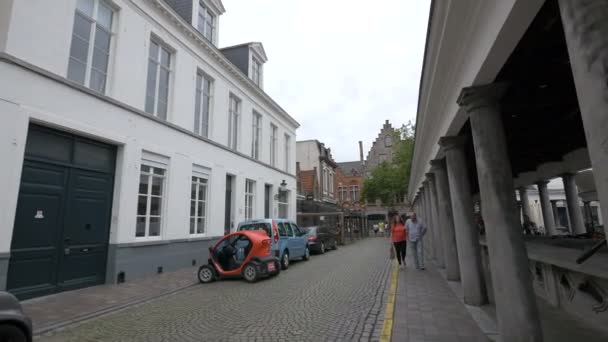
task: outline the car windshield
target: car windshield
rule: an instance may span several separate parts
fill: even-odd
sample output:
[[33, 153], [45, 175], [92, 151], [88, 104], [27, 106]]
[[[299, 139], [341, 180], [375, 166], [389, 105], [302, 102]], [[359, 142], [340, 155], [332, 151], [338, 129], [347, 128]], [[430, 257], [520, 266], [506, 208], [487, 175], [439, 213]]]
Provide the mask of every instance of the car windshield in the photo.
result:
[[317, 227], [303, 227], [305, 228], [301, 228], [306, 231], [308, 235], [316, 235], [317, 231]]
[[242, 225], [239, 229], [239, 230], [244, 231], [253, 231], [260, 230], [265, 231], [268, 236], [270, 237], [272, 236], [270, 224], [265, 222], [260, 222], [256, 223], [250, 223]]

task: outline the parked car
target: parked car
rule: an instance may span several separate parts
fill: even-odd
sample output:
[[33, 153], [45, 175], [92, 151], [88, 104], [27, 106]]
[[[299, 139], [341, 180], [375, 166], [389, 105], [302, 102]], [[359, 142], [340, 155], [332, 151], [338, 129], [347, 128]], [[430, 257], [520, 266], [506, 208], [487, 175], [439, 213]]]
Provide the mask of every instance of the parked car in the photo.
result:
[[200, 266], [198, 273], [198, 278], [201, 283], [209, 283], [221, 278], [236, 277], [241, 277], [250, 282], [254, 282], [263, 277], [278, 275], [280, 271], [279, 259], [273, 256], [271, 251], [272, 241], [268, 235], [260, 231], [241, 231], [227, 235], [209, 249], [209, 255], [208, 264]]
[[18, 299], [11, 294], [7, 292], [0, 291], [0, 341], [19, 342], [32, 342], [32, 323], [30, 319], [23, 311]]
[[321, 226], [312, 226], [304, 228], [308, 230], [307, 236], [309, 247], [312, 253], [318, 253], [323, 254], [329, 249], [337, 249], [336, 233], [327, 227]]
[[287, 269], [291, 261], [295, 259], [308, 260], [310, 256], [310, 250], [308, 245], [307, 234], [306, 230], [300, 228], [293, 222], [287, 219], [260, 219], [240, 222], [236, 231], [249, 231], [260, 230], [265, 231], [272, 240], [272, 249], [273, 255], [280, 259], [281, 269]]

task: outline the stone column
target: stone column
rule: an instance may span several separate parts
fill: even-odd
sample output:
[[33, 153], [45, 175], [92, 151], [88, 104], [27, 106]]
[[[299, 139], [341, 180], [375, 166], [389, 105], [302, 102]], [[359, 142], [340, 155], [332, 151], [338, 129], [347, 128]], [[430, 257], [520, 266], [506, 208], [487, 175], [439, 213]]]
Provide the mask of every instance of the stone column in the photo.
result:
[[434, 174], [430, 173], [426, 173], [429, 189], [429, 198], [431, 218], [434, 238], [436, 257], [437, 266], [441, 268], [445, 268], [445, 262], [443, 246], [444, 246], [443, 241], [442, 243], [443, 238], [440, 225], [438, 210], [437, 195]]
[[417, 192], [416, 208], [416, 212], [419, 218], [422, 218], [422, 191], [420, 187]]
[[[583, 123], [598, 196], [603, 217], [608, 219], [608, 153], [607, 149], [608, 125], [608, 58], [608, 27], [605, 23], [608, 10], [608, 3], [604, 0], [558, 0], [559, 6], [575, 84], [579, 106]], [[604, 230], [608, 237], [608, 224], [604, 224]]]
[[556, 235], [555, 221], [553, 207], [549, 197], [547, 185], [550, 181], [538, 181], [537, 184], [540, 200], [542, 213], [546, 234], [550, 236]]
[[474, 207], [471, 192], [471, 188], [464, 149], [464, 137], [443, 137], [438, 141], [446, 155], [447, 170], [456, 241], [461, 279], [465, 303], [478, 306], [487, 303], [487, 291], [483, 273], [481, 258], [481, 248], [479, 242], [479, 233], [474, 221]]
[[579, 200], [577, 187], [575, 183], [575, 179], [574, 174], [563, 174], [562, 177], [566, 198], [566, 203], [571, 227], [570, 227], [573, 234], [576, 235], [586, 234], [586, 231], [582, 214], [579, 204]]
[[429, 196], [428, 183], [425, 179], [423, 182], [423, 198], [424, 214], [423, 221], [426, 225], [428, 230], [428, 234], [430, 238], [429, 240], [430, 244], [429, 244], [431, 248], [429, 249], [431, 257], [436, 260], [436, 253], [435, 249], [436, 249], [434, 229], [432, 220], [430, 216], [429, 201]]
[[427, 183], [428, 182], [424, 181], [423, 194], [423, 210], [424, 214], [423, 219], [424, 224], [427, 226], [428, 231], [427, 235], [430, 237], [427, 240], [429, 254], [432, 259], [435, 259], [435, 244], [433, 231], [432, 224], [431, 220], [429, 216], [428, 197], [428, 190]]
[[587, 229], [587, 231], [592, 232], [594, 229], [594, 223], [592, 211], [590, 203], [590, 201], [585, 201], [583, 202], [584, 206], [585, 220], [585, 225]]
[[431, 171], [435, 176], [435, 184], [437, 196], [439, 229], [442, 239], [442, 246], [445, 264], [447, 280], [454, 281], [460, 280], [460, 272], [457, 248], [454, 227], [449, 185], [445, 160], [431, 160]]
[[529, 198], [527, 190], [525, 187], [521, 187], [519, 189], [518, 188], [521, 205], [522, 215], [523, 215], [527, 216], [531, 221], [531, 210]]
[[487, 85], [465, 88], [457, 101], [469, 114], [479, 181], [483, 217], [485, 221], [488, 248], [496, 305], [499, 330], [503, 341], [523, 341], [530, 342], [543, 340], [541, 324], [529, 269], [529, 263], [521, 229], [521, 225], [513, 194], [514, 185], [511, 165], [509, 160], [505, 134], [498, 102], [505, 89], [502, 85]]
[[[561, 228], [561, 223], [559, 219], [559, 216], [557, 206], [557, 200], [551, 200], [551, 204], [556, 228], [557, 227], [560, 226]], [[557, 229], [556, 230], [557, 232]]]

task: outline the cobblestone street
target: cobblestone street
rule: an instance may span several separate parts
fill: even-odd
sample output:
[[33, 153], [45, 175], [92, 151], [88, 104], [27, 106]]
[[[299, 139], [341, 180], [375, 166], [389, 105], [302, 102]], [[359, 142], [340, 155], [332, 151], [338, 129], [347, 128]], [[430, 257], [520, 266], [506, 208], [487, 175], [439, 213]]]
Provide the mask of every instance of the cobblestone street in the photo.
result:
[[384, 238], [369, 238], [327, 253], [313, 256], [310, 261], [295, 263], [276, 278], [249, 284], [242, 280], [219, 281], [208, 285], [198, 285], [172, 295], [41, 336], [36, 341], [54, 342], [81, 341], [295, 341], [327, 341], [378, 340], [382, 329], [390, 268], [388, 257], [388, 240]]

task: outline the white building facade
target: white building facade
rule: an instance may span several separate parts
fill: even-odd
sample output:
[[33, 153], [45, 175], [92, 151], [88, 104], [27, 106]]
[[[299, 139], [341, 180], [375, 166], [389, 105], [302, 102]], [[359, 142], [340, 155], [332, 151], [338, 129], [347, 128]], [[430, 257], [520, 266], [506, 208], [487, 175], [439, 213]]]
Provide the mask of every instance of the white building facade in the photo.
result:
[[295, 139], [298, 123], [262, 90], [262, 65], [267, 59], [260, 43], [242, 44], [239, 56], [246, 58], [246, 69], [216, 46], [219, 32], [219, 17], [225, 10], [220, 0], [96, 0], [30, 1], [6, 0], [0, 4], [0, 153], [4, 166], [0, 171], [0, 290], [8, 289], [22, 299], [102, 283], [114, 283], [206, 262], [207, 248], [217, 237], [234, 230], [239, 221], [254, 217], [296, 217]]

